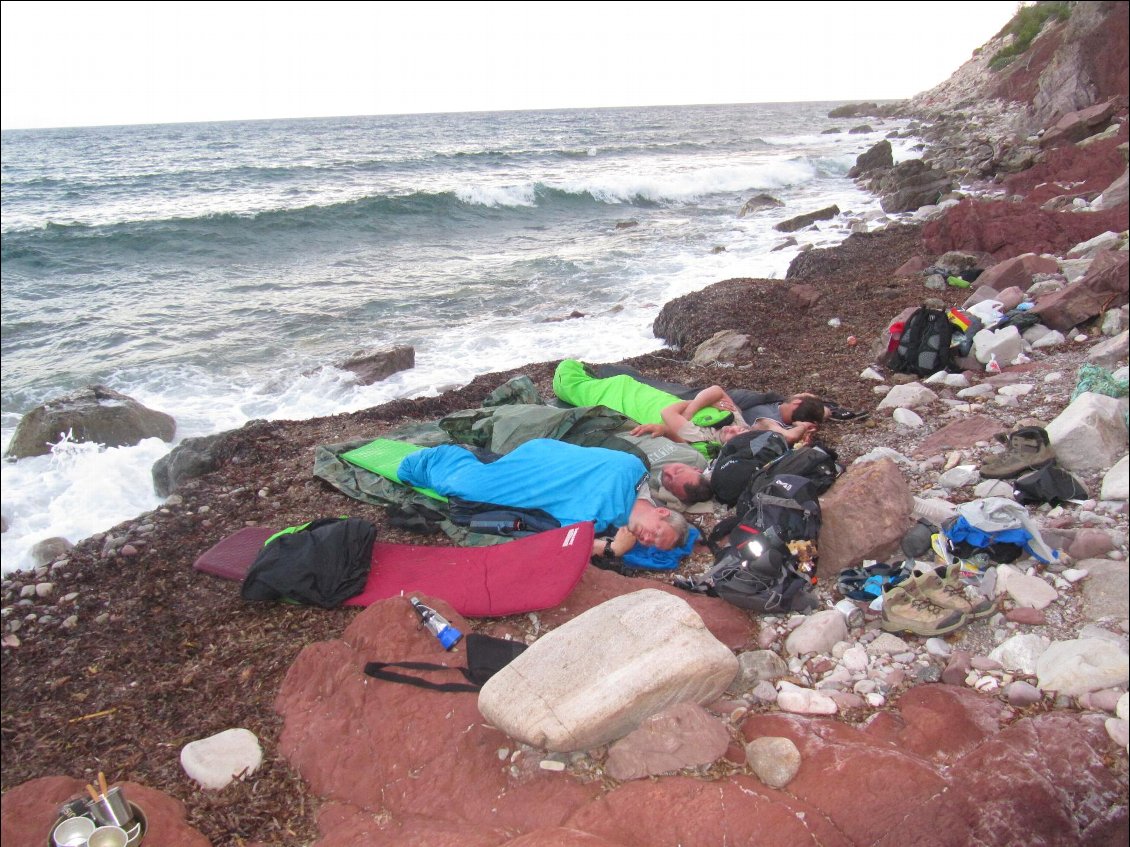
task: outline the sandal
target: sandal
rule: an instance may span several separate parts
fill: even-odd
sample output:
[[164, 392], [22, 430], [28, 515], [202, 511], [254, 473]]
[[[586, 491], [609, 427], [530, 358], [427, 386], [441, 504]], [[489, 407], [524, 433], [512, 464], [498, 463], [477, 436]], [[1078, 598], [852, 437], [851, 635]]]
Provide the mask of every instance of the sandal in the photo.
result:
[[834, 421], [842, 421], [857, 420], [865, 418], [869, 416], [869, 412], [865, 411], [855, 411], [844, 408], [834, 402], [826, 401], [825, 404], [829, 410], [828, 419]]
[[1055, 460], [1055, 455], [1046, 432], [1042, 427], [1029, 426], [1018, 429], [1007, 436], [1007, 447], [1006, 452], [983, 463], [980, 471], [983, 478], [1002, 479], [1013, 478], [1027, 470], [1044, 467]]

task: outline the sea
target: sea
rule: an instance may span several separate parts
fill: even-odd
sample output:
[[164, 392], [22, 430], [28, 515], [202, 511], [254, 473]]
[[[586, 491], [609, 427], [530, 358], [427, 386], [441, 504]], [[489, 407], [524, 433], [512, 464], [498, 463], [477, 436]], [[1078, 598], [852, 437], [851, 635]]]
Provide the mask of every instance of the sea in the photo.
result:
[[[301, 419], [357, 410], [402, 397], [434, 395], [485, 373], [566, 357], [606, 363], [664, 347], [650, 328], [664, 302], [732, 277], [782, 278], [800, 248], [832, 245], [849, 235], [847, 217], [878, 213], [878, 201], [845, 177], [857, 156], [902, 124], [872, 120], [873, 131], [848, 132], [862, 121], [827, 117], [837, 103], [778, 103], [357, 117], [4, 131], [2, 135], [2, 299], [2, 446], [6, 450], [21, 416], [36, 406], [84, 386], [101, 383], [176, 418], [176, 439], [115, 448], [76, 443], [62, 432], [48, 456], [2, 461], [2, 572], [32, 567], [30, 548], [50, 536], [75, 542], [162, 505], [151, 482], [151, 466], [182, 439], [236, 428], [253, 419]], [[405, 345], [415, 348], [415, 367], [372, 385], [360, 385], [336, 365], [358, 352]], [[797, 244], [776, 250], [788, 237], [772, 228], [783, 219], [834, 204], [845, 214], [795, 234]], [[742, 216], [744, 202], [764, 192], [784, 205]], [[913, 139], [896, 139], [895, 160], [914, 157]]]

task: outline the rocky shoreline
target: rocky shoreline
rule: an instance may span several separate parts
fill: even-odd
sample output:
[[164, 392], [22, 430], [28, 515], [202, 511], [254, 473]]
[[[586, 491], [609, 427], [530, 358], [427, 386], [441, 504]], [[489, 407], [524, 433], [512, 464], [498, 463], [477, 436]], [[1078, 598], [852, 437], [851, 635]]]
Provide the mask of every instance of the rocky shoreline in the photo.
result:
[[[899, 638], [868, 624], [849, 631], [835, 616], [752, 617], [717, 600], [692, 598], [712, 634], [737, 653], [742, 671], [725, 696], [706, 710], [730, 741], [714, 761], [648, 780], [613, 779], [607, 749], [548, 755], [481, 725], [472, 698], [398, 692], [359, 702], [345, 670], [366, 645], [382, 644], [385, 658], [418, 654], [419, 635], [390, 600], [363, 611], [244, 605], [233, 585], [192, 571], [192, 560], [216, 541], [247, 525], [283, 526], [342, 511], [373, 521], [383, 541], [420, 542], [389, 524], [385, 510], [348, 500], [310, 476], [313, 446], [369, 436], [478, 405], [504, 380], [522, 373], [548, 398], [555, 361], [481, 376], [459, 390], [313, 421], [253, 422], [216, 440], [215, 471], [183, 480], [160, 509], [90, 538], [39, 571], [12, 575], [3, 584], [4, 843], [41, 844], [52, 810], [101, 770], [156, 810], [154, 844], [602, 844], [717, 843], [749, 833], [778, 844], [814, 837], [826, 843], [941, 843], [938, 833], [951, 826], [952, 843], [1025, 843], [1035, 828], [1051, 843], [1125, 843], [1128, 820], [1126, 751], [1125, 714], [1114, 715], [1126, 681], [1058, 697], [1039, 691], [1038, 647], [1087, 638], [1126, 652], [1127, 499], [1101, 497], [1108, 467], [1079, 471], [1092, 499], [1038, 512], [1040, 527], [1066, 556], [1053, 567], [1001, 572], [1000, 612], [945, 639]], [[838, 247], [801, 254], [783, 281], [730, 279], [665, 306], [655, 331], [676, 346], [628, 361], [647, 375], [678, 382], [817, 392], [847, 406], [874, 410], [865, 422], [829, 425], [823, 435], [845, 464], [880, 450], [886, 458], [857, 465], [851, 473], [867, 476], [871, 500], [851, 507], [878, 537], [893, 502], [921, 499], [956, 503], [987, 495], [974, 474], [955, 475], [995, 454], [992, 435], [1030, 421], [1047, 427], [1070, 404], [1080, 366], [1120, 330], [1095, 319], [993, 378], [970, 370], [963, 379], [926, 386], [934, 395], [913, 410], [921, 424], [878, 408], [884, 395], [917, 381], [888, 373], [866, 378], [890, 319], [927, 298], [959, 306], [969, 291], [925, 288], [929, 276], [906, 268], [957, 249], [986, 264], [1031, 252], [1055, 252], [1065, 281], [1082, 272], [1101, 250], [1070, 256], [1080, 239], [1047, 204], [1093, 204], [1124, 171], [1128, 125], [1125, 92], [1105, 120], [1117, 130], [1098, 140], [1048, 149], [1026, 136], [1007, 146], [1017, 112], [1003, 103], [956, 108], [974, 89], [975, 68], [906, 107], [922, 117], [928, 157], [970, 196], [1007, 202], [1015, 227], [984, 219], [980, 202], [945, 203], [910, 223], [867, 225]], [[183, 744], [234, 726], [250, 729], [265, 747], [264, 762], [253, 776], [213, 793], [190, 785], [177, 758]], [[667, 583], [667, 575], [623, 576], [590, 568], [566, 607], [508, 619], [466, 621], [438, 603], [461, 627], [531, 640], [608, 598]], [[725, 329], [749, 334], [751, 346], [728, 361], [694, 364], [695, 347]], [[801, 770], [781, 783], [778, 754], [764, 767], [746, 745], [760, 738], [792, 739]], [[1127, 206], [1084, 212], [1095, 229], [1123, 234], [1107, 252], [1126, 254]], [[822, 549], [820, 597], [831, 605], [837, 571], [857, 541]], [[703, 571], [712, 559], [699, 549], [679, 573]], [[949, 425], [971, 418], [979, 424], [955, 438]], [[695, 813], [686, 821], [666, 811], [689, 806]], [[806, 705], [785, 711], [781, 694]], [[722, 511], [696, 518], [707, 528]]]

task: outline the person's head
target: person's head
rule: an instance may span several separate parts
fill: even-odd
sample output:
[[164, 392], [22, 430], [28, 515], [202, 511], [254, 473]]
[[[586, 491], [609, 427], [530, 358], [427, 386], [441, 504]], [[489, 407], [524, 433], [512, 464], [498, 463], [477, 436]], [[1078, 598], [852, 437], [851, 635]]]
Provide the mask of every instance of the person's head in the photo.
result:
[[807, 422], [819, 425], [824, 422], [826, 412], [823, 400], [811, 394], [796, 394], [780, 405], [782, 421], [787, 424], [799, 422]]
[[685, 543], [689, 530], [688, 524], [682, 515], [664, 507], [655, 506], [645, 500], [639, 500], [629, 519], [628, 529], [636, 538], [639, 543], [662, 550], [671, 550]]
[[712, 498], [713, 492], [710, 483], [705, 477], [702, 471], [684, 463], [670, 463], [661, 469], [660, 478], [664, 487], [683, 502], [689, 504], [706, 501]]
[[720, 444], [726, 444], [734, 437], [749, 431], [750, 427], [742, 424], [732, 424], [718, 428], [718, 440]]

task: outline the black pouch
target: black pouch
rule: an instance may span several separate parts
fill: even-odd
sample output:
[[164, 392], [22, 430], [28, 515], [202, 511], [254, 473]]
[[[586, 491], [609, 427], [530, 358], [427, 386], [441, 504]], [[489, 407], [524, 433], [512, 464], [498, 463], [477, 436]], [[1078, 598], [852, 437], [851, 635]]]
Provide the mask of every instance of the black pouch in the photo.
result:
[[[464, 639], [467, 653], [467, 667], [421, 662], [371, 662], [366, 664], [363, 672], [374, 678], [442, 692], [478, 692], [487, 681], [526, 649], [527, 645], [521, 642], [470, 632]], [[425, 671], [459, 671], [469, 683], [439, 683], [417, 676], [399, 673], [386, 668], [396, 668]]]

